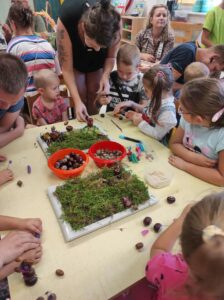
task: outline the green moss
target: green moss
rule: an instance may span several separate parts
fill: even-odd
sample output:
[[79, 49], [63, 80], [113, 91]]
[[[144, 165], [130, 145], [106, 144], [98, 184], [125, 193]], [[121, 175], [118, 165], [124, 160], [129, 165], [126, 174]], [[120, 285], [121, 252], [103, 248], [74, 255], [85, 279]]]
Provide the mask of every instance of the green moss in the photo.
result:
[[108, 137], [100, 132], [100, 130], [96, 127], [94, 126], [90, 128], [88, 126], [81, 129], [72, 130], [74, 131], [64, 133], [63, 138], [58, 141], [53, 141], [50, 143], [47, 151], [49, 155], [50, 155], [57, 151], [61, 149], [68, 148], [76, 148], [82, 150], [87, 149], [92, 145], [97, 142], [103, 140], [108, 140]]
[[77, 230], [111, 215], [125, 210], [122, 201], [122, 197], [126, 196], [131, 200], [133, 205], [141, 204], [149, 199], [148, 189], [144, 183], [136, 176], [123, 169], [122, 170], [122, 178], [118, 179], [114, 174], [113, 169], [105, 168], [98, 173], [92, 174], [85, 178], [77, 178], [68, 181], [63, 185], [56, 188], [55, 194], [62, 205], [63, 214], [62, 218], [70, 224], [73, 230]]

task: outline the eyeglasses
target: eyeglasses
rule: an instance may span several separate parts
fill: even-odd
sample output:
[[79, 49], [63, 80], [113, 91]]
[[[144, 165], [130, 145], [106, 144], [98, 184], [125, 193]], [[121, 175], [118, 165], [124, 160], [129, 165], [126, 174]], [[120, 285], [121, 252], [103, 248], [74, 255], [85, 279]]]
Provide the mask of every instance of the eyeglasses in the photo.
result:
[[185, 112], [181, 107], [180, 105], [178, 108], [178, 114], [181, 115], [187, 114], [191, 115], [193, 114], [189, 112]]

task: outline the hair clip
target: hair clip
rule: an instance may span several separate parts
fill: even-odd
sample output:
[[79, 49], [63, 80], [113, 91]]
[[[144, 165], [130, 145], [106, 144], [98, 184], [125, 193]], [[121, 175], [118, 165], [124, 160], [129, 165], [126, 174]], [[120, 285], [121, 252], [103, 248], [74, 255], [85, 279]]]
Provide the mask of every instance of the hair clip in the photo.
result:
[[156, 75], [157, 76], [161, 78], [165, 78], [165, 75], [163, 71], [158, 71]]
[[210, 239], [216, 235], [219, 235], [224, 236], [224, 231], [220, 228], [215, 225], [210, 225], [203, 229], [203, 231], [202, 238], [205, 243], [209, 241]]
[[217, 122], [223, 114], [224, 112], [224, 108], [221, 109], [213, 115], [213, 116], [211, 120], [213, 123]]

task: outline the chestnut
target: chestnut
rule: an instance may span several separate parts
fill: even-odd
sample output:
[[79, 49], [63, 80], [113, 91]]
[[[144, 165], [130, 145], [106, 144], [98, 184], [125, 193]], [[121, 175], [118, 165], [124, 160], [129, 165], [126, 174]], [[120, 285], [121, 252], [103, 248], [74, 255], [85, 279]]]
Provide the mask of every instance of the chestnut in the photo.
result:
[[152, 218], [150, 217], [145, 217], [143, 221], [144, 226], [149, 226], [152, 222]]
[[64, 275], [64, 271], [60, 269], [57, 269], [55, 272], [56, 275], [59, 276], [63, 276]]
[[173, 204], [176, 200], [177, 199], [173, 196], [169, 196], [167, 197], [167, 201], [169, 204]]
[[137, 250], [141, 250], [144, 246], [145, 245], [141, 242], [138, 242], [135, 246], [135, 247]]
[[155, 223], [153, 227], [154, 232], [158, 233], [162, 228], [162, 224], [160, 223]]

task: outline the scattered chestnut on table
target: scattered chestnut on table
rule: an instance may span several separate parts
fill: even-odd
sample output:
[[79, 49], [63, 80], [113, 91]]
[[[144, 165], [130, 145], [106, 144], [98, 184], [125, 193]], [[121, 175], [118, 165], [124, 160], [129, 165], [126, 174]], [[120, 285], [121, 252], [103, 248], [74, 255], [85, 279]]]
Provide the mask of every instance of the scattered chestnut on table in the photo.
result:
[[144, 245], [142, 242], [140, 242], [136, 244], [135, 247], [138, 251], [139, 250], [143, 249]]
[[173, 196], [169, 196], [167, 197], [167, 201], [169, 204], [173, 204], [176, 200], [177, 199]]
[[150, 217], [145, 217], [143, 221], [144, 226], [149, 226], [152, 222], [152, 218]]
[[162, 224], [160, 223], [155, 223], [153, 227], [154, 232], [158, 233], [162, 228]]

